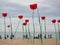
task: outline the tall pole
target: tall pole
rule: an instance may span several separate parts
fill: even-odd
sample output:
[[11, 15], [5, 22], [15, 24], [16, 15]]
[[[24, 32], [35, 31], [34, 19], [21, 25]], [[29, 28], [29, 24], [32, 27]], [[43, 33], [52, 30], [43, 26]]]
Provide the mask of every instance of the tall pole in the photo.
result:
[[8, 38], [6, 36], [6, 27], [5, 16], [4, 19], [4, 39]]
[[15, 39], [16, 37], [16, 33], [19, 26], [20, 20], [19, 20], [15, 31], [14, 33]]
[[58, 30], [59, 38], [60, 40], [60, 24], [59, 26], [60, 20], [57, 20], [58, 24]]
[[11, 17], [9, 17], [10, 19], [11, 30], [11, 34], [10, 39], [13, 39], [13, 35], [12, 28]]
[[23, 36], [23, 41], [24, 39], [24, 28], [22, 24], [22, 26]]
[[38, 18], [40, 30], [39, 40], [41, 40], [41, 45], [43, 45], [42, 33], [42, 26], [40, 17], [38, 8], [37, 10], [38, 14]]
[[47, 38], [46, 35], [46, 20], [44, 20], [44, 24], [45, 30], [45, 38]]
[[29, 26], [29, 22], [28, 24], [28, 38], [30, 39], [31, 38]]
[[32, 18], [33, 28], [34, 33], [33, 31], [33, 38], [32, 42], [34, 45], [34, 43], [35, 31], [34, 19], [34, 10], [33, 10], [32, 14]]
[[55, 33], [56, 41], [56, 45], [57, 45], [57, 34], [56, 29], [56, 25], [54, 23]]

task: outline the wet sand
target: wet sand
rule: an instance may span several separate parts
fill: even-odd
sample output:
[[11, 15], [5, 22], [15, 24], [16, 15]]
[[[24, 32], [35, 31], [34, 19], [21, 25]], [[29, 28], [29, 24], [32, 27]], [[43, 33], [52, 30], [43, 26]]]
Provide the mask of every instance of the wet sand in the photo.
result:
[[[4, 40], [5, 39], [0, 39], [0, 45], [41, 45], [41, 41], [40, 43], [39, 39], [35, 39], [34, 42], [34, 44], [31, 43], [31, 40], [28, 41], [28, 39], [23, 39], [25, 40], [21, 39], [11, 39], [13, 40], [8, 39]], [[43, 39], [43, 45], [56, 45], [56, 39]], [[57, 45], [60, 45], [60, 40], [58, 38], [57, 43]]]

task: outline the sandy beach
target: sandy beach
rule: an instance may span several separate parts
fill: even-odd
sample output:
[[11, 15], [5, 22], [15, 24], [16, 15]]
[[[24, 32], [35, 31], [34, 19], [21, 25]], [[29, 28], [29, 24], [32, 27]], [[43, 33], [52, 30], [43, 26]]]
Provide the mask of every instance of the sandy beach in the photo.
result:
[[[40, 39], [35, 39], [34, 42], [34, 44], [31, 43], [31, 40], [28, 41], [27, 39], [22, 40], [24, 39], [15, 39], [9, 40], [11, 39], [1, 40], [0, 38], [0, 45], [41, 45], [40, 41], [38, 40]], [[56, 45], [56, 40], [54, 39], [44, 39], [43, 41], [43, 45]], [[60, 45], [60, 40], [58, 38], [57, 43], [57, 45]]]

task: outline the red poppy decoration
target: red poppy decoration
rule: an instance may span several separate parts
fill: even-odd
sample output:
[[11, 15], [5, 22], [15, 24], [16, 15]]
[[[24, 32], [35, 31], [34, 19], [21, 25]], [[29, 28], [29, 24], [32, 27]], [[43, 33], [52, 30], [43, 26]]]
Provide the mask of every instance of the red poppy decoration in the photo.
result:
[[26, 18], [25, 22], [29, 22], [28, 18], [27, 20]]
[[46, 17], [45, 16], [41, 16], [41, 19], [44, 20], [45, 20]]
[[54, 19], [53, 18], [52, 23], [56, 23], [56, 19]]
[[60, 20], [57, 20], [58, 23], [60, 23]]
[[21, 15], [19, 15], [18, 18], [21, 19], [24, 17]]
[[7, 13], [2, 13], [2, 16], [5, 17], [7, 16]]
[[25, 22], [22, 24], [25, 26], [28, 24]]
[[33, 10], [35, 10], [37, 8], [37, 4], [30, 4], [30, 8]]
[[8, 29], [10, 26], [11, 25], [7, 25]]

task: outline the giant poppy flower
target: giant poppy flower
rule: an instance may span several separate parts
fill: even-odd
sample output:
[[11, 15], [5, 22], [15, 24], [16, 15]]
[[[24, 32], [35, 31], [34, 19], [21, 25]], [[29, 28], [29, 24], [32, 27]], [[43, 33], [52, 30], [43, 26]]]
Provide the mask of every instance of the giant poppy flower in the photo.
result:
[[10, 26], [11, 25], [7, 25], [8, 29]]
[[25, 22], [29, 22], [29, 19], [26, 19]]
[[27, 24], [27, 22], [23, 22], [23, 25], [26, 26]]
[[54, 19], [53, 18], [52, 23], [56, 23], [56, 19]]
[[45, 20], [46, 17], [45, 16], [41, 16], [41, 19], [44, 20]]
[[60, 20], [57, 20], [58, 23], [60, 23]]
[[5, 17], [7, 16], [7, 13], [2, 13], [2, 16]]
[[23, 15], [19, 15], [18, 18], [21, 19], [23, 18]]
[[35, 10], [37, 8], [37, 4], [30, 4], [30, 8], [33, 10]]

